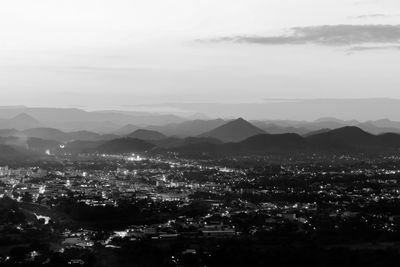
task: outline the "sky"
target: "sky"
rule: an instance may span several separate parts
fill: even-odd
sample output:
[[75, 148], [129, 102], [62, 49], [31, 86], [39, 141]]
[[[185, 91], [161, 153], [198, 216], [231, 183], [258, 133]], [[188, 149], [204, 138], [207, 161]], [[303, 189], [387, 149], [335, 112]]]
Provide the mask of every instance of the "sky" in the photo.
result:
[[77, 107], [88, 109], [136, 109], [138, 105], [152, 104], [152, 108], [168, 108], [168, 103], [261, 103], [270, 99], [359, 98], [400, 98], [400, 0], [149, 0], [1, 0], [0, 8], [0, 105], [54, 106]]

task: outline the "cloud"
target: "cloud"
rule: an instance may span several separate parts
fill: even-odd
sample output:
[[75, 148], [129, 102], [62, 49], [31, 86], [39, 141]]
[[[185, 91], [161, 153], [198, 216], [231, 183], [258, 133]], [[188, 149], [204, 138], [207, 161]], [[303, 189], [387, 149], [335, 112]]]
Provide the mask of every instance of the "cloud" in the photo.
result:
[[392, 15], [378, 14], [364, 14], [366, 15], [352, 16], [348, 18], [355, 19], [361, 19], [376, 18], [389, 17]]
[[353, 19], [366, 19], [383, 18], [388, 18], [399, 17], [400, 15], [398, 14], [385, 14], [377, 13], [375, 14], [367, 14], [356, 16], [351, 16], [348, 18]]
[[295, 27], [290, 29], [289, 34], [280, 36], [238, 36], [224, 37], [207, 40], [209, 42], [221, 42], [244, 43], [268, 45], [280, 45], [289, 44], [293, 45], [306, 44], [314, 44], [328, 46], [344, 46], [366, 44], [400, 44], [400, 25], [322, 25], [324, 26]]
[[400, 50], [400, 45], [396, 46], [354, 46], [347, 50], [350, 52], [364, 51], [377, 50]]

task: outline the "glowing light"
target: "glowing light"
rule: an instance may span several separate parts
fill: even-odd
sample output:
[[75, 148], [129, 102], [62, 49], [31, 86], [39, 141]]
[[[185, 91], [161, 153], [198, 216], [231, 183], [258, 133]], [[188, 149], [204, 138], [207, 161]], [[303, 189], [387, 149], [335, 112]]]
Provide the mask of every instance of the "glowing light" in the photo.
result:
[[42, 186], [40, 186], [39, 189], [39, 194], [44, 194], [45, 192], [46, 186], [44, 185]]

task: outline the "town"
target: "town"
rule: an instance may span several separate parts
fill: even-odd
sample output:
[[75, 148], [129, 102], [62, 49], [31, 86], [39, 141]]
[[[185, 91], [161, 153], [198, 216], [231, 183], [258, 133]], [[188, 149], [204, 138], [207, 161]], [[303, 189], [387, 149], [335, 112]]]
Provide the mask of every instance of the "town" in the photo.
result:
[[[264, 255], [266, 247], [281, 251], [283, 246], [293, 246], [292, 253], [303, 253], [301, 259], [307, 263], [310, 244], [323, 251], [326, 257], [334, 257], [337, 249], [349, 251], [381, 251], [380, 257], [390, 259], [399, 255], [396, 247], [400, 239], [400, 160], [396, 156], [365, 159], [344, 155], [330, 160], [316, 161], [312, 163], [287, 161], [281, 164], [260, 164], [258, 160], [247, 160], [235, 158], [222, 160], [202, 159], [185, 159], [174, 153], [160, 154], [141, 153], [112, 155], [106, 154], [82, 154], [78, 156], [54, 155], [56, 162], [43, 163], [39, 166], [0, 166], [0, 208], [5, 215], [0, 220], [0, 266], [30, 266], [47, 264], [51, 266], [98, 266], [123, 265], [123, 261], [140, 263], [147, 256], [159, 250], [161, 256], [151, 259], [154, 265], [186, 266], [217, 265], [220, 260], [226, 261], [227, 253], [235, 251], [248, 242], [252, 242], [252, 254], [241, 253], [242, 260], [233, 257], [229, 260], [251, 262], [254, 255]], [[257, 260], [274, 263], [284, 259], [264, 256]]]

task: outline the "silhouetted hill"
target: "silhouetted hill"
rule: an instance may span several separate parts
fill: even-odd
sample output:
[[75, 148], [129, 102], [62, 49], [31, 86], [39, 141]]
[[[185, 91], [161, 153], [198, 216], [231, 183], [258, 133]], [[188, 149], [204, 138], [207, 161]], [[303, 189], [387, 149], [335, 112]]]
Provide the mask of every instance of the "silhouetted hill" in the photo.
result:
[[209, 137], [192, 137], [182, 138], [184, 139], [174, 137], [170, 137], [170, 138], [160, 140], [152, 141], [151, 143], [163, 148], [173, 148], [195, 144], [222, 144], [223, 142], [217, 139]]
[[108, 140], [117, 139], [121, 137], [115, 134], [104, 134], [102, 135], [101, 135], [99, 140], [101, 141], [104, 140]]
[[[93, 122], [85, 123], [85, 125], [91, 125], [91, 127], [89, 128], [84, 128], [90, 131], [93, 131], [97, 133], [106, 134], [114, 133], [115, 131], [121, 127], [122, 126], [118, 124], [111, 121], [105, 121], [101, 122]], [[77, 128], [80, 130], [83, 128], [81, 128]]]
[[43, 124], [31, 116], [25, 113], [20, 113], [14, 117], [0, 124], [0, 128], [5, 129], [12, 129], [23, 130], [31, 128], [43, 127]]
[[14, 147], [8, 145], [0, 144], [0, 163], [2, 164], [6, 164], [16, 162], [24, 161], [32, 159], [32, 154], [25, 150], [25, 149]]
[[364, 149], [368, 148], [372, 146], [376, 146], [376, 136], [366, 132], [357, 127], [351, 126], [348, 126], [336, 129], [326, 132], [314, 135], [307, 138], [307, 141], [315, 147], [322, 149], [336, 149], [355, 148]]
[[32, 128], [34, 129], [29, 129], [21, 132], [16, 135], [29, 138], [38, 138], [46, 140], [51, 140], [61, 142], [65, 142], [75, 140], [91, 141], [108, 140], [114, 139], [119, 136], [113, 135], [101, 135], [97, 133], [88, 131], [79, 131], [66, 133], [57, 129], [51, 128]]
[[[50, 128], [62, 129], [66, 131], [88, 130], [100, 133], [107, 133], [114, 132], [123, 126], [128, 124], [143, 125], [160, 125], [172, 123], [179, 123], [185, 121], [185, 119], [174, 115], [150, 113], [148, 112], [124, 111], [111, 110], [109, 111], [94, 111], [90, 112], [74, 108], [35, 108], [16, 106], [18, 107], [1, 107], [1, 117], [5, 119], [13, 118], [19, 114], [24, 113], [35, 118]], [[34, 128], [43, 127], [43, 125], [38, 126], [28, 127], [29, 128]], [[1, 128], [11, 128], [9, 127], [0, 127]]]
[[19, 132], [18, 130], [14, 129], [0, 129], [0, 136], [3, 137], [16, 136]]
[[114, 132], [117, 134], [122, 136], [127, 135], [139, 129], [141, 129], [137, 126], [132, 124], [127, 124], [129, 125], [126, 125], [122, 127], [116, 131]]
[[0, 144], [0, 158], [13, 158], [21, 155], [17, 150], [10, 146], [2, 144]]
[[309, 122], [300, 124], [299, 127], [303, 127], [308, 129], [311, 131], [316, 131], [322, 129], [336, 129], [348, 126], [354, 126], [345, 124], [345, 122], [329, 121], [319, 121], [317, 122]]
[[6, 129], [0, 130], [0, 137], [17, 137], [21, 139], [21, 141], [26, 140], [30, 138], [39, 138], [39, 139], [55, 141], [60, 142], [66, 142], [75, 140], [90, 141], [110, 140], [120, 138], [116, 135], [110, 134], [101, 135], [97, 133], [88, 131], [64, 132], [57, 129], [51, 128], [33, 128], [22, 131], [20, 131], [13, 129]]
[[387, 119], [379, 119], [381, 120], [369, 121], [366, 123], [370, 123], [377, 127], [382, 128], [389, 128], [400, 129], [400, 122], [396, 121], [394, 121]]
[[276, 151], [292, 151], [307, 148], [307, 144], [304, 138], [297, 134], [291, 133], [284, 134], [266, 134], [254, 136], [247, 139], [239, 143], [240, 146], [243, 151], [271, 151], [269, 152]]
[[95, 148], [95, 151], [100, 153], [115, 154], [130, 153], [137, 152], [141, 152], [149, 150], [155, 147], [155, 145], [150, 143], [143, 140], [131, 138], [121, 138], [105, 142], [105, 143]]
[[210, 137], [218, 139], [225, 142], [238, 142], [250, 137], [261, 134], [265, 134], [264, 131], [256, 127], [247, 121], [241, 118], [234, 120], [229, 122], [208, 132], [201, 134], [201, 137]]
[[360, 122], [356, 120], [344, 120], [333, 117], [324, 117], [317, 119], [313, 122], [317, 123], [324, 122], [334, 122], [340, 124], [349, 126], [359, 124], [357, 123], [361, 123]]
[[319, 134], [324, 133], [331, 131], [331, 129], [325, 128], [323, 129], [317, 130], [309, 132], [305, 134], [303, 134], [303, 137], [308, 137]]
[[70, 141], [75, 140], [89, 141], [93, 141], [110, 140], [119, 138], [120, 136], [112, 134], [104, 134], [102, 135], [94, 132], [88, 131], [77, 131], [75, 132], [71, 132], [67, 133]]
[[67, 133], [70, 140], [81, 140], [94, 141], [99, 140], [101, 139], [101, 135], [97, 133], [88, 131], [74, 131], [76, 132], [71, 132]]
[[208, 132], [226, 123], [227, 122], [219, 118], [214, 120], [193, 120], [187, 121], [180, 123], [169, 124], [161, 126], [150, 126], [146, 127], [146, 129], [158, 131], [168, 136], [187, 137], [199, 136], [203, 133]]
[[26, 147], [26, 144], [25, 139], [22, 139], [18, 137], [14, 136], [3, 136], [5, 137], [0, 136], [0, 144], [8, 145], [13, 146]]
[[202, 113], [195, 113], [187, 117], [186, 118], [190, 120], [207, 120], [211, 119], [209, 117]]
[[206, 144], [202, 143], [196, 144], [184, 145], [172, 149], [175, 151], [193, 154], [209, 153], [222, 154], [280, 153], [289, 155], [294, 152], [315, 153], [376, 153], [381, 154], [397, 152], [400, 150], [400, 135], [394, 133], [378, 135], [373, 135], [353, 126], [346, 126], [346, 127], [319, 133], [306, 137], [295, 134], [264, 134], [251, 137], [243, 141], [236, 143], [214, 144]]
[[377, 141], [381, 146], [391, 148], [400, 148], [400, 135], [396, 133], [384, 133], [386, 134], [377, 135], [376, 137]]
[[106, 140], [98, 141], [89, 141], [75, 140], [77, 141], [73, 141], [66, 143], [64, 147], [59, 149], [58, 151], [63, 154], [65, 153], [70, 154], [88, 153], [92, 152], [98, 147], [103, 144], [107, 142]]
[[296, 134], [279, 134], [275, 135], [267, 134], [256, 135], [241, 142], [233, 143], [215, 144], [217, 143], [196, 143], [184, 145], [173, 149], [175, 151], [191, 154], [211, 153], [214, 154], [248, 154], [257, 153], [255, 154], [264, 153], [287, 153], [307, 149], [307, 143], [305, 139]]
[[68, 134], [57, 129], [51, 128], [33, 128], [23, 131], [22, 130], [22, 134], [29, 138], [31, 137], [49, 140], [53, 140], [61, 142], [70, 140], [70, 136]]
[[400, 133], [400, 122], [391, 121], [387, 119], [378, 120], [374, 121], [360, 122], [356, 120], [339, 120], [341, 119], [326, 117], [328, 118], [321, 118], [314, 121], [294, 121], [286, 120], [256, 121], [252, 121], [253, 124], [268, 133], [274, 134], [285, 133], [297, 133], [301, 135], [308, 135], [309, 132], [316, 132], [322, 129], [336, 129], [348, 126], [355, 126], [363, 130], [373, 134], [378, 134], [392, 132], [396, 133]]
[[219, 155], [234, 154], [238, 154], [242, 153], [242, 151], [238, 149], [237, 143], [231, 143], [227, 146], [223, 147], [224, 146], [220, 144], [204, 143], [195, 143], [193, 144], [189, 144], [176, 147], [169, 148], [169, 150], [181, 153], [185, 155], [193, 155], [197, 156], [206, 154]]
[[183, 145], [193, 144], [202, 143], [217, 144], [221, 144], [224, 143], [220, 140], [215, 138], [209, 137], [188, 137], [183, 139]]
[[364, 122], [366, 123], [362, 123], [355, 125], [359, 128], [372, 134], [392, 133], [400, 133], [400, 129], [389, 127], [379, 127], [373, 124], [375, 123], [371, 122]]
[[29, 138], [26, 143], [27, 143], [28, 149], [33, 151], [41, 153], [45, 153], [47, 150], [52, 151], [53, 151], [59, 148], [60, 142], [52, 140], [46, 140], [38, 138]]
[[142, 129], [138, 129], [127, 136], [127, 137], [139, 139], [144, 140], [158, 140], [165, 139], [166, 137], [166, 136], [159, 132], [155, 131]]
[[252, 122], [252, 124], [257, 127], [270, 134], [278, 134], [291, 133], [295, 133], [301, 135], [306, 133], [310, 131], [309, 130], [303, 127], [283, 126], [278, 125], [273, 123], [267, 123], [260, 121], [256, 121]]
[[148, 142], [152, 143], [153, 144], [158, 147], [163, 148], [170, 148], [183, 145], [182, 144], [182, 139], [177, 137], [169, 137], [164, 139], [158, 140], [149, 140]]

